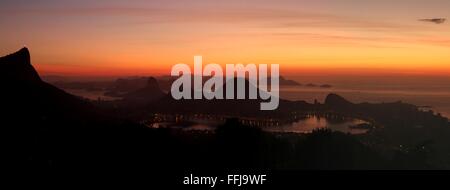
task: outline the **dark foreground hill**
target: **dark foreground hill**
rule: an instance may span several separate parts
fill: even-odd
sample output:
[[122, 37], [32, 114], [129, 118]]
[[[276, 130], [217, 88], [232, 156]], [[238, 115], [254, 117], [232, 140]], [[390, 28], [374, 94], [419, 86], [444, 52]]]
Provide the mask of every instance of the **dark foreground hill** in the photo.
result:
[[0, 96], [0, 100], [2, 108], [1, 132], [2, 140], [6, 146], [7, 165], [15, 170], [26, 169], [36, 169], [100, 167], [113, 163], [120, 159], [126, 160], [123, 155], [111, 155], [117, 152], [139, 149], [139, 138], [127, 136], [127, 135], [137, 133], [145, 129], [134, 124], [108, 117], [106, 113], [100, 113], [92, 104], [65, 92], [41, 80], [31, 64], [29, 50], [25, 48], [13, 54], [0, 58], [0, 81], [2, 89]]

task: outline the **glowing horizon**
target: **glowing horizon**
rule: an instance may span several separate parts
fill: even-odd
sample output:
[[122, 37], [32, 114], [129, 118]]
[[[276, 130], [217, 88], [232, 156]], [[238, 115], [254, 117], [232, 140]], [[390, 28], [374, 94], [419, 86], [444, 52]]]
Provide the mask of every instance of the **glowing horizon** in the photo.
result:
[[134, 1], [130, 3], [126, 1], [77, 1], [65, 2], [46, 0], [42, 2], [26, 1], [21, 2], [5, 0], [0, 3], [0, 24], [5, 27], [0, 32], [0, 53], [4, 55], [14, 52], [26, 44], [32, 54], [32, 63], [42, 75], [88, 75], [115, 76], [148, 74], [167, 75], [174, 64], [181, 63], [192, 64], [194, 55], [202, 55], [207, 63], [229, 64], [242, 63], [280, 64], [280, 72], [284, 74], [309, 73], [330, 73], [351, 74], [355, 72], [370, 74], [384, 74], [388, 73], [432, 75], [450, 75], [450, 26], [448, 22], [436, 23], [426, 19], [441, 18], [450, 18], [449, 8], [450, 2], [443, 0], [411, 0], [363, 2], [357, 0], [279, 1], [240, 1], [212, 2], [203, 0], [184, 2], [170, 1]]

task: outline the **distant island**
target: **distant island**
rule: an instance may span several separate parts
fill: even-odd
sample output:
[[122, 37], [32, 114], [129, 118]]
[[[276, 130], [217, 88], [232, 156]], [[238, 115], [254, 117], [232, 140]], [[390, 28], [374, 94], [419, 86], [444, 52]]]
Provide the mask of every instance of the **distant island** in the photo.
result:
[[[88, 80], [80, 81], [82, 80], [71, 79], [61, 76], [44, 76], [44, 80], [62, 89], [75, 90], [98, 91], [102, 91], [104, 96], [115, 97], [113, 98], [122, 97], [126, 94], [137, 90], [145, 87], [147, 83], [149, 78], [154, 78], [157, 82], [162, 91], [166, 92], [170, 91], [171, 85], [176, 78], [169, 76], [155, 76], [157, 77], [149, 76], [146, 77], [142, 76], [127, 77], [105, 80], [106, 79], [100, 80]], [[332, 88], [332, 85], [326, 84], [319, 85], [311, 83], [304, 85], [296, 81], [287, 79], [281, 75], [280, 77], [279, 83], [281, 87], [297, 87], [320, 88]], [[207, 79], [206, 77], [204, 81]]]
[[[304, 170], [319, 169], [323, 170], [354, 169], [449, 169], [450, 163], [450, 124], [448, 119], [430, 111], [423, 111], [417, 106], [402, 102], [380, 103], [354, 103], [337, 94], [328, 94], [324, 102], [311, 104], [304, 101], [290, 101], [281, 99], [279, 109], [265, 112], [259, 111], [259, 102], [265, 100], [186, 100], [176, 101], [162, 89], [156, 78], [149, 77], [136, 79], [143, 82], [128, 89], [127, 81], [117, 80], [108, 88], [126, 92], [117, 100], [87, 100], [68, 93], [42, 80], [32, 65], [28, 49], [24, 48], [17, 52], [0, 58], [0, 74], [3, 90], [0, 96], [2, 107], [6, 110], [2, 122], [2, 132], [6, 147], [4, 157], [9, 167], [40, 170], [87, 171], [110, 171], [111, 167], [115, 171], [128, 171], [141, 170], [159, 175], [165, 172], [181, 174], [188, 169], [249, 169]], [[282, 132], [288, 123], [300, 122], [313, 116], [318, 119], [325, 118], [331, 124], [340, 124], [353, 119], [365, 120], [365, 124], [357, 124], [343, 127], [366, 131], [358, 134], [346, 133], [325, 128], [319, 128], [303, 133]], [[209, 130], [200, 130], [208, 126], [197, 122], [218, 123], [215, 127]], [[277, 128], [278, 132], [266, 131], [268, 127]]]

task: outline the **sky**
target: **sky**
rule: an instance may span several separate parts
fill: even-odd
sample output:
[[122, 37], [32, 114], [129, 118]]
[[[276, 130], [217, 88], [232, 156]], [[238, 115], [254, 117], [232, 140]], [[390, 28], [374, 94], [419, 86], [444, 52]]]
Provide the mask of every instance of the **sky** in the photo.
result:
[[115, 76], [148, 74], [157, 75], [168, 75], [172, 66], [178, 63], [193, 64], [193, 55], [203, 55], [204, 63], [233, 64], [239, 63], [280, 64], [280, 73], [289, 74], [320, 73], [324, 74], [380, 74], [391, 73], [433, 75], [450, 75], [450, 22], [437, 23], [426, 19], [441, 18], [450, 18], [450, 0], [381, 0], [373, 1], [351, 0], [239, 0], [218, 1], [200, 0], [194, 1], [156, 0], [152, 1], [84, 0], [69, 1], [65, 0], [1, 0], [0, 5], [0, 55], [9, 54], [25, 46], [31, 50], [32, 62], [39, 72], [44, 75], [64, 75]]

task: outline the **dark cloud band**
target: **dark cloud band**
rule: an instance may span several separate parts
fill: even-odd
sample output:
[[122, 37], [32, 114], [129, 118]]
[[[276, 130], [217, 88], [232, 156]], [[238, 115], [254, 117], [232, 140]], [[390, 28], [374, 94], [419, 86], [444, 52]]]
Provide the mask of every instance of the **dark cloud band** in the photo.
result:
[[437, 24], [442, 24], [446, 22], [446, 19], [444, 18], [433, 18], [429, 19], [419, 19], [419, 21], [425, 22], [429, 22]]

